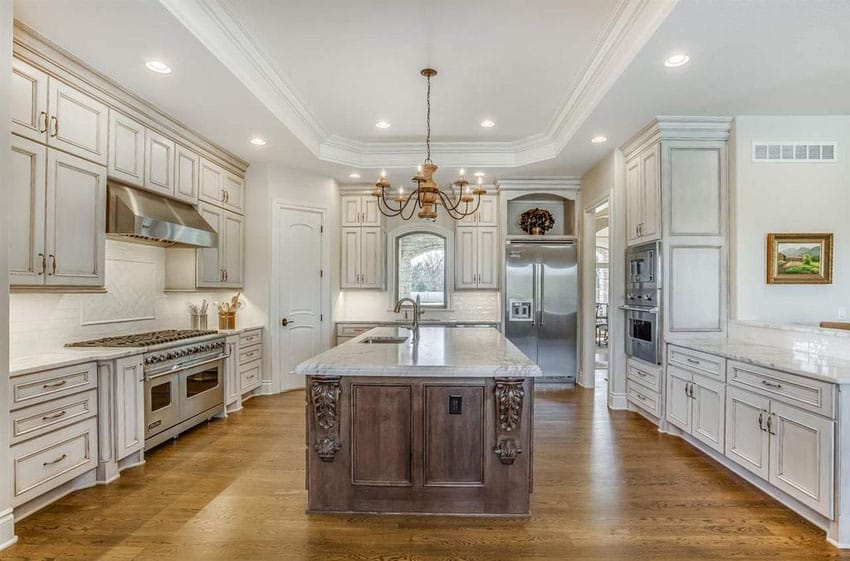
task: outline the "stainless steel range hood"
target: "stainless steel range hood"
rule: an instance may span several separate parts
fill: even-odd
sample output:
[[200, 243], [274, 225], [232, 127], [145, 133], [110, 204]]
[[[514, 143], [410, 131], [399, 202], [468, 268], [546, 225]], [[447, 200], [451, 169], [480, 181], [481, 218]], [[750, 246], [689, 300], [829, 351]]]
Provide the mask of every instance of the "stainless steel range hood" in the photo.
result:
[[167, 247], [217, 247], [218, 235], [213, 229], [192, 206], [118, 183], [108, 182], [106, 237], [113, 239], [157, 245]]

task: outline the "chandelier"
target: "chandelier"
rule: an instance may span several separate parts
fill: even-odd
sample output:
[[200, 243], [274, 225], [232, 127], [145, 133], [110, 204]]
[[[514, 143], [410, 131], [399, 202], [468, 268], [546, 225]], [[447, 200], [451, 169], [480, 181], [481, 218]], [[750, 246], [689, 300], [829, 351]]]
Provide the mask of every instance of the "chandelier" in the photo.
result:
[[452, 183], [454, 189], [448, 192], [441, 190], [432, 177], [438, 168], [431, 159], [431, 126], [430, 122], [431, 110], [431, 79], [438, 72], [431, 68], [424, 68], [420, 73], [426, 80], [426, 158], [412, 179], [417, 185], [408, 195], [401, 186], [393, 197], [389, 201], [387, 192], [392, 188], [383, 171], [371, 194], [377, 198], [379, 211], [387, 217], [399, 216], [404, 220], [410, 220], [416, 212], [418, 218], [436, 220], [438, 206], [442, 206], [451, 218], [458, 220], [475, 213], [479, 208], [482, 195], [486, 194], [480, 176], [476, 186], [471, 189], [461, 170], [459, 178]]

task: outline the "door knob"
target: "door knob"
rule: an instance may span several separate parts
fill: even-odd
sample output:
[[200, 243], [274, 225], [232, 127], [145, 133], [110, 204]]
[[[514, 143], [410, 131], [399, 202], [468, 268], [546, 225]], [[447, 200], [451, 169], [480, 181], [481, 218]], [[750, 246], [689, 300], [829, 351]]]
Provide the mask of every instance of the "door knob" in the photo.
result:
[[285, 327], [289, 325], [290, 322], [289, 321], [287, 318], [283, 318], [281, 321], [281, 325]]

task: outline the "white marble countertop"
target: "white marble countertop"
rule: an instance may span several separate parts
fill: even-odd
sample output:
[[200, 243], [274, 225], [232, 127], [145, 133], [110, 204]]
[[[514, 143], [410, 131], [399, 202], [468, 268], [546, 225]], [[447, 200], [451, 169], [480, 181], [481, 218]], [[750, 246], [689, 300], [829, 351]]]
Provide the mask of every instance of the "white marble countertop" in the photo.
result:
[[10, 377], [20, 376], [34, 372], [97, 361], [105, 361], [137, 355], [144, 353], [145, 349], [139, 347], [117, 348], [63, 348], [26, 356], [10, 357]]
[[265, 326], [261, 325], [254, 325], [252, 326], [242, 327], [238, 327], [234, 329], [218, 329], [217, 331], [222, 334], [227, 335], [234, 335], [243, 333], [248, 331], [259, 330], [263, 330]]
[[810, 378], [838, 384], [850, 384], [850, 360], [813, 351], [810, 347], [792, 348], [760, 345], [751, 341], [730, 339], [721, 340], [703, 339], [686, 339], [668, 342], [671, 344], [700, 351], [754, 365], [788, 372]]
[[[375, 328], [349, 341], [302, 362], [294, 369], [297, 374], [339, 376], [399, 376], [422, 377], [534, 377], [543, 375], [540, 368], [494, 328], [479, 328], [457, 329], [449, 327], [421, 326], [418, 344], [414, 346], [412, 342], [412, 333], [409, 329], [398, 327], [381, 327]], [[408, 337], [406, 342], [398, 344], [366, 344], [360, 342], [368, 337]]]

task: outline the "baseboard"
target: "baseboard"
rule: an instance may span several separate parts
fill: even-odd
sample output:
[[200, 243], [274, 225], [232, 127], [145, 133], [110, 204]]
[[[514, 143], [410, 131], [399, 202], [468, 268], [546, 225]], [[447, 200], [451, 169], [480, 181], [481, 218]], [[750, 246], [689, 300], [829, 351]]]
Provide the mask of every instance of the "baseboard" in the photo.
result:
[[14, 516], [12, 508], [8, 508], [0, 514], [0, 551], [13, 545], [18, 541], [14, 531]]
[[608, 405], [609, 409], [618, 410], [628, 410], [628, 402], [626, 393], [621, 394], [611, 392], [608, 396]]

